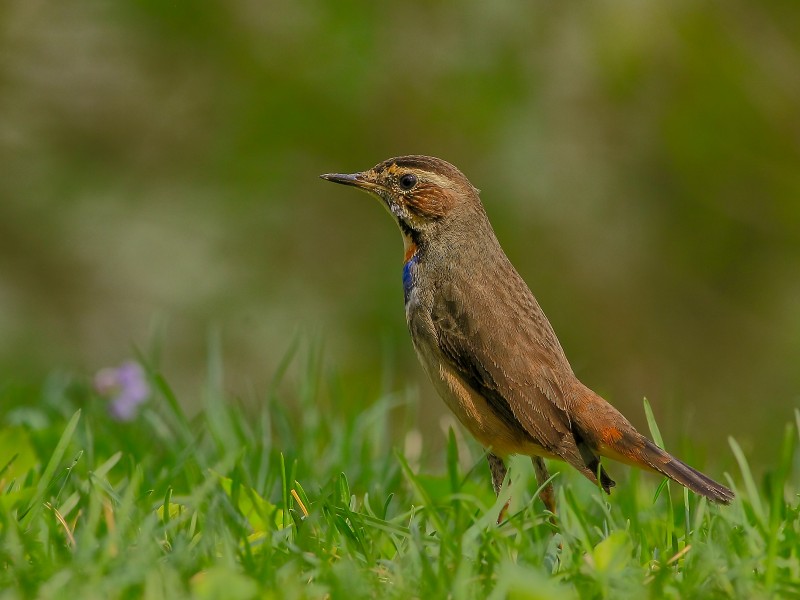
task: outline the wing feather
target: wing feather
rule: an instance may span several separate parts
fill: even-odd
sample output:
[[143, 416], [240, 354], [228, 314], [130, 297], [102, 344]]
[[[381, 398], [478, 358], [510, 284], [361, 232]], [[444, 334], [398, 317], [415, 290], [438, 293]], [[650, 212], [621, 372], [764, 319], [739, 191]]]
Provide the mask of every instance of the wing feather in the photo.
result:
[[466, 285], [450, 282], [440, 286], [433, 302], [431, 316], [436, 339], [443, 356], [465, 381], [486, 399], [498, 416], [515, 429], [522, 427], [531, 438], [549, 451], [562, 456], [566, 446], [574, 446], [569, 415], [566, 409], [566, 393], [569, 388], [561, 372], [573, 378], [572, 371], [550, 326], [524, 282], [513, 272], [504, 276], [505, 285], [491, 295], [482, 293], [480, 285]]

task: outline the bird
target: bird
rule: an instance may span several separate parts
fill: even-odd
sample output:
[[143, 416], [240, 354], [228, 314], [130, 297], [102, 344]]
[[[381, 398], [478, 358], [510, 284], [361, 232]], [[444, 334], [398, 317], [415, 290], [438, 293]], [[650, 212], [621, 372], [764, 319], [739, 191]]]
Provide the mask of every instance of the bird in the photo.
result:
[[551, 325], [534, 296], [501, 247], [479, 196], [479, 192], [459, 169], [444, 160], [424, 155], [408, 155], [390, 158], [365, 171], [347, 174], [331, 173], [319, 176], [328, 181], [355, 187], [377, 197], [397, 223], [404, 243], [402, 279], [406, 320], [416, 354], [437, 392], [458, 420], [485, 449], [494, 490], [498, 495], [507, 473], [506, 462], [511, 455], [529, 455], [540, 487], [540, 498], [551, 515], [556, 515], [555, 494], [544, 459], [565, 461], [608, 494], [615, 484], [600, 459], [607, 458], [665, 476], [715, 503], [728, 504], [734, 499], [734, 492], [665, 451], [637, 431], [619, 411], [577, 378]]

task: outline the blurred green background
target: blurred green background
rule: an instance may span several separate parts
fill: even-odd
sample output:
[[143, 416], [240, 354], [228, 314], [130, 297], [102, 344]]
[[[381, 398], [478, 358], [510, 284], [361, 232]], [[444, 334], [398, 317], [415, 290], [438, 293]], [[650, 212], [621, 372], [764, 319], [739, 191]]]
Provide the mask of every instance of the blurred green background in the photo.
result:
[[419, 389], [422, 422], [437, 433], [444, 409], [417, 364], [405, 328], [400, 278], [402, 246], [395, 226], [375, 200], [317, 179], [321, 172], [362, 170], [390, 156], [420, 152], [453, 161], [478, 188], [503, 246], [544, 307], [578, 375], [644, 427], [641, 397], [649, 397], [669, 444], [689, 436], [707, 457], [728, 453], [726, 437], [733, 434], [750, 453], [774, 454], [782, 429], [800, 397], [800, 8], [794, 1], [733, 2], [350, 2], [237, 0], [76, 2], [5, 0], [0, 7], [0, 373], [4, 382], [37, 382], [56, 367], [91, 373], [161, 339], [163, 370], [189, 403], [205, 379], [208, 332], [221, 330], [228, 388], [256, 402], [296, 336], [324, 340], [326, 361], [337, 369], [354, 402], [371, 402], [381, 390]]

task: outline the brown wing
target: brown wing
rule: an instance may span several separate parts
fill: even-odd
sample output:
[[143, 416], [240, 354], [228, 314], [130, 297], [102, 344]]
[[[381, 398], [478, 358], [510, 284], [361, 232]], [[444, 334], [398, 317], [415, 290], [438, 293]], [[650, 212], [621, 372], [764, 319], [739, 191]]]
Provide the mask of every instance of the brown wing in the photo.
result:
[[575, 447], [565, 396], [574, 375], [547, 320], [524, 282], [515, 272], [502, 274], [503, 286], [494, 286], [489, 294], [479, 282], [450, 282], [440, 286], [434, 299], [431, 315], [438, 344], [442, 354], [465, 381], [486, 399], [499, 416], [515, 429], [523, 428], [535, 441], [554, 454], [563, 455], [568, 446]]
[[487, 400], [491, 408], [513, 430], [520, 430], [548, 452], [565, 460], [594, 483], [599, 469], [603, 488], [607, 491], [615, 484], [600, 465], [598, 456], [584, 441], [574, 427], [567, 410], [567, 396], [577, 382], [549, 323], [528, 288], [509, 264], [502, 286], [494, 286], [490, 295], [479, 282], [440, 284], [431, 307], [432, 325], [442, 356], [466, 383]]

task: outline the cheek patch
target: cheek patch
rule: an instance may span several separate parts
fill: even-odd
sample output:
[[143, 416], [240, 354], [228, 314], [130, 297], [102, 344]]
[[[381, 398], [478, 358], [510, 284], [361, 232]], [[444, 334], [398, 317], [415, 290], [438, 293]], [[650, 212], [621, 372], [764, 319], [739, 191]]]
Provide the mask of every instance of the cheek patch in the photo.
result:
[[444, 189], [436, 185], [424, 184], [420, 184], [412, 196], [407, 199], [407, 205], [410, 211], [423, 218], [436, 220], [443, 217], [451, 210], [453, 203], [452, 196]]

